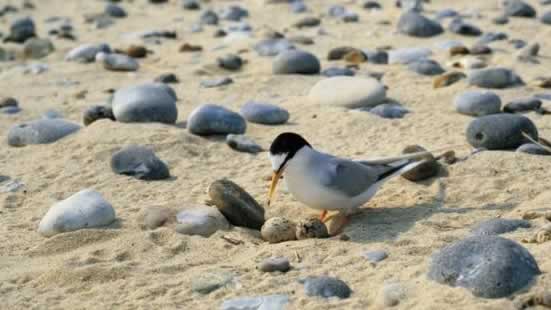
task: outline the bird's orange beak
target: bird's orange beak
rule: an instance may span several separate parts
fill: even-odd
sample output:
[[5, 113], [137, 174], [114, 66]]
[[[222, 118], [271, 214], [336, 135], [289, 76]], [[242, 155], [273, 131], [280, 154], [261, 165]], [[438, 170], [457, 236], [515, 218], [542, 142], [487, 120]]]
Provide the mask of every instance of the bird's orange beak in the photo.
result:
[[283, 169], [278, 170], [280, 171], [274, 171], [272, 175], [272, 178], [270, 187], [268, 195], [267, 207], [268, 205], [269, 207], [272, 200], [272, 198], [276, 190], [277, 185], [281, 176], [283, 172]]

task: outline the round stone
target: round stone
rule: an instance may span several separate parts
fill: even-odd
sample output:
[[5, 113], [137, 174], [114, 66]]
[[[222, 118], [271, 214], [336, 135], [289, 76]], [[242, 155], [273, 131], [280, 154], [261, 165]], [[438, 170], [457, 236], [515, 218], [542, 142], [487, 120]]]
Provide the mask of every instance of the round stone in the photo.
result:
[[312, 238], [325, 238], [329, 237], [328, 229], [327, 229], [326, 225], [316, 218], [310, 218], [299, 221], [296, 226], [296, 239], [300, 240]]
[[127, 175], [142, 180], [160, 180], [169, 178], [170, 174], [167, 165], [156, 156], [153, 151], [143, 146], [131, 145], [120, 150], [114, 154], [111, 159], [111, 168], [116, 174]]
[[529, 142], [523, 135], [523, 132], [535, 140], [538, 141], [538, 130], [532, 121], [524, 116], [513, 114], [496, 114], [479, 117], [473, 120], [469, 125], [466, 132], [467, 141], [475, 148], [483, 148], [491, 150], [495, 150], [514, 149], [523, 144]]
[[135, 71], [139, 69], [139, 63], [133, 58], [129, 56], [122, 54], [107, 54], [102, 57], [100, 56], [102, 62], [105, 69], [112, 71], [124, 71], [128, 72], [131, 71]]
[[237, 71], [241, 68], [243, 64], [243, 60], [238, 56], [233, 54], [229, 54], [224, 56], [217, 59], [218, 66], [227, 70], [233, 71]]
[[482, 88], [501, 89], [518, 85], [522, 84], [522, 81], [519, 76], [515, 74], [512, 70], [505, 68], [489, 68], [485, 69], [475, 70], [469, 72], [467, 77], [467, 81], [470, 85], [477, 86]]
[[451, 32], [467, 36], [478, 36], [482, 34], [482, 31], [478, 27], [463, 21], [462, 18], [456, 18], [452, 20], [453, 21], [449, 24], [448, 28]]
[[470, 232], [474, 235], [497, 235], [515, 231], [516, 230], [522, 228], [530, 228], [531, 226], [530, 222], [526, 220], [508, 219], [496, 218], [481, 222], [474, 227]]
[[115, 219], [115, 211], [109, 202], [104, 199], [100, 193], [90, 189], [85, 189], [53, 205], [41, 220], [39, 226], [38, 231], [41, 235], [49, 237], [60, 233], [78, 230], [80, 229], [102, 227], [111, 224]]
[[199, 135], [239, 134], [243, 134], [246, 130], [246, 122], [241, 115], [218, 105], [212, 104], [203, 104], [192, 111], [188, 118], [187, 125], [189, 131], [194, 134]]
[[404, 34], [415, 37], [430, 37], [438, 35], [442, 33], [443, 29], [441, 25], [437, 22], [429, 19], [422, 15], [416, 12], [412, 11], [407, 11], [400, 16], [398, 23], [398, 31]]
[[225, 217], [220, 212], [218, 209], [212, 207], [202, 206], [196, 206], [179, 212], [176, 217], [177, 219], [176, 231], [182, 234], [189, 235], [199, 235], [205, 237], [209, 237], [217, 231], [220, 230], [227, 230], [230, 226]]
[[281, 217], [274, 217], [267, 220], [264, 224], [261, 229], [261, 235], [264, 240], [270, 243], [278, 243], [297, 239], [296, 238], [296, 224], [289, 220], [285, 218]]
[[445, 72], [445, 70], [441, 67], [439, 63], [433, 60], [427, 59], [422, 59], [416, 62], [412, 62], [408, 65], [408, 69], [412, 71], [421, 75], [432, 76], [441, 74]]
[[456, 96], [454, 100], [454, 104], [457, 112], [467, 115], [474, 116], [481, 116], [499, 113], [501, 112], [501, 100], [498, 95], [492, 92], [486, 91], [466, 91]]
[[447, 246], [433, 256], [428, 275], [430, 279], [445, 285], [463, 287], [469, 290], [476, 296], [486, 298], [499, 298], [506, 297], [523, 288], [533, 281], [535, 277], [541, 273], [536, 261], [529, 251], [514, 241], [496, 236], [481, 235], [464, 239]]
[[11, 146], [23, 146], [33, 144], [46, 144], [55, 142], [58, 140], [79, 130], [82, 126], [62, 119], [40, 119], [16, 125], [10, 128], [8, 135], [8, 144]]
[[311, 296], [316, 296], [320, 297], [325, 298], [337, 297], [342, 299], [349, 298], [352, 292], [349, 286], [343, 281], [339, 279], [331, 277], [325, 276], [321, 276], [317, 277], [307, 277], [304, 281], [304, 287], [306, 295]]
[[[319, 81], [311, 88], [308, 96], [311, 101], [318, 103], [322, 105], [350, 108], [373, 107], [383, 102], [386, 98], [386, 88], [378, 80], [371, 78], [341, 76], [324, 79]], [[337, 88], [339, 91], [335, 91]]]
[[289, 119], [290, 116], [288, 111], [276, 105], [262, 102], [249, 101], [242, 106], [240, 110], [240, 114], [249, 122], [262, 124], [269, 125], [277, 125], [286, 123]]
[[174, 124], [177, 119], [178, 113], [176, 105], [176, 97], [174, 92], [170, 87], [165, 84], [159, 83], [151, 83], [123, 88], [118, 90], [114, 93], [112, 102], [113, 114], [117, 121], [130, 123], [133, 122], [157, 122], [169, 124]]
[[281, 272], [285, 272], [289, 271], [291, 267], [290, 264], [289, 260], [285, 257], [272, 257], [264, 260], [259, 264], [257, 268], [261, 271], [266, 272], [274, 272], [278, 271]]
[[280, 53], [274, 60], [272, 66], [272, 72], [275, 74], [317, 74], [320, 72], [321, 68], [320, 62], [316, 56], [308, 52], [297, 50], [290, 50]]

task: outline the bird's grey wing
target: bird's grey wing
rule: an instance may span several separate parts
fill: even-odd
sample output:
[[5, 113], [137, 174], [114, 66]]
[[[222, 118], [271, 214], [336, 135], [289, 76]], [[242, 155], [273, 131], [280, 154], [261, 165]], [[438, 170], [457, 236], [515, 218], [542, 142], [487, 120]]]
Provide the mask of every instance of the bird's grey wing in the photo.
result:
[[341, 193], [349, 197], [354, 197], [366, 191], [369, 187], [378, 182], [380, 174], [378, 170], [371, 167], [360, 164], [356, 162], [337, 158], [332, 158], [326, 168], [322, 173], [321, 181], [324, 186]]

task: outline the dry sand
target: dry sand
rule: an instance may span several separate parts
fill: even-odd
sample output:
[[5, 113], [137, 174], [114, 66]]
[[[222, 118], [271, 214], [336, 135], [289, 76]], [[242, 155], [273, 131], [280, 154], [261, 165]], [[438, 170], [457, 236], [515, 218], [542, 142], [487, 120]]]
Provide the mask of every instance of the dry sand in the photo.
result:
[[[149, 232], [140, 228], [139, 216], [147, 206], [167, 206], [181, 209], [205, 202], [207, 185], [223, 176], [237, 182], [261, 202], [265, 200], [271, 168], [265, 152], [256, 156], [234, 152], [218, 139], [193, 136], [180, 127], [155, 124], [125, 124], [101, 120], [53, 144], [15, 148], [0, 144], [0, 173], [22, 181], [26, 190], [15, 193], [0, 193], [0, 309], [217, 309], [225, 298], [282, 293], [291, 296], [290, 309], [382, 309], [382, 290], [384, 283], [400, 282], [408, 291], [397, 309], [507, 309], [513, 306], [510, 299], [476, 299], [466, 289], [446, 287], [426, 279], [431, 254], [447, 244], [465, 237], [471, 225], [494, 217], [519, 218], [524, 211], [551, 207], [549, 157], [524, 155], [511, 152], [484, 152], [451, 166], [440, 177], [418, 185], [399, 178], [386, 184], [344, 231], [352, 240], [306, 240], [267, 245], [252, 232], [242, 229], [219, 232], [209, 238], [181, 235], [166, 227]], [[413, 111], [401, 120], [386, 120], [364, 112], [322, 108], [304, 97], [320, 76], [272, 76], [270, 58], [261, 58], [251, 49], [242, 55], [249, 62], [241, 73], [231, 75], [235, 83], [225, 88], [206, 89], [198, 87], [201, 78], [192, 72], [226, 53], [238, 51], [252, 42], [239, 42], [213, 51], [224, 39], [213, 39], [213, 26], [198, 34], [188, 32], [200, 13], [181, 10], [179, 1], [154, 7], [143, 0], [123, 3], [130, 16], [101, 31], [83, 23], [83, 14], [102, 11], [104, 1], [35, 0], [36, 9], [0, 18], [0, 29], [7, 30], [14, 16], [33, 15], [40, 36], [46, 36], [44, 20], [52, 16], [71, 16], [79, 41], [53, 40], [57, 51], [43, 60], [51, 69], [42, 75], [24, 75], [14, 62], [0, 63], [0, 95], [18, 98], [23, 111], [13, 116], [0, 115], [0, 129], [4, 140], [11, 125], [40, 117], [48, 108], [60, 111], [66, 118], [80, 123], [82, 110], [107, 98], [106, 90], [151, 80], [162, 72], [174, 72], [182, 81], [174, 86], [178, 96], [179, 121], [185, 120], [190, 111], [201, 103], [216, 102], [237, 110], [247, 99], [269, 100], [289, 110], [292, 116], [287, 126], [248, 125], [247, 134], [266, 148], [278, 133], [294, 130], [307, 138], [316, 148], [341, 156], [361, 159], [398, 154], [406, 145], [419, 144], [431, 149], [449, 145], [466, 145], [456, 149], [460, 157], [469, 153], [464, 133], [471, 118], [454, 112], [452, 97], [469, 87], [463, 81], [447, 88], [432, 90], [432, 78], [421, 77], [399, 65], [361, 65], [361, 72], [384, 72], [383, 82], [389, 87], [388, 95]], [[214, 1], [207, 5], [218, 8], [235, 2], [248, 8], [257, 39], [265, 26], [292, 34], [312, 34], [316, 44], [303, 47], [321, 58], [323, 67], [329, 66], [325, 56], [330, 48], [346, 45], [368, 48], [386, 45], [395, 47], [426, 46], [451, 38], [471, 44], [477, 39], [447, 33], [430, 39], [415, 39], [394, 33], [399, 12], [390, 1], [382, 1], [385, 11], [369, 13], [350, 1], [324, 0], [306, 1], [315, 14], [325, 13], [330, 4], [343, 3], [360, 15], [360, 23], [343, 24], [327, 17], [321, 22], [328, 35], [315, 35], [316, 30], [295, 30], [289, 25], [302, 16], [291, 14], [288, 5], [263, 6], [259, 1]], [[489, 19], [500, 14], [495, 1], [436, 0], [426, 8], [429, 12], [451, 7], [461, 11], [478, 11], [483, 18], [474, 20], [484, 31], [503, 30], [512, 37], [542, 43], [541, 65], [515, 64], [512, 45], [504, 41], [493, 44], [498, 50], [489, 63], [513, 67], [524, 79], [547, 73], [551, 67], [551, 28], [533, 19], [515, 19], [505, 26], [494, 26]], [[84, 188], [94, 188], [113, 204], [119, 221], [110, 229], [83, 230], [44, 238], [36, 232], [38, 222], [52, 204]], [[80, 43], [106, 42], [117, 48], [131, 44], [121, 34], [152, 29], [177, 30], [179, 40], [164, 40], [164, 44], [147, 46], [155, 52], [143, 61], [137, 73], [108, 72], [96, 64], [85, 65], [63, 61], [66, 52]], [[109, 166], [110, 154], [129, 143], [149, 145], [169, 166], [174, 179], [158, 182], [145, 182], [113, 174]], [[354, 290], [351, 299], [327, 301], [305, 296], [299, 277], [326, 274], [341, 278]], [[235, 283], [205, 296], [191, 292], [190, 280], [215, 269], [236, 273]], [[295, 200], [281, 188], [274, 206], [267, 209], [267, 216], [304, 217], [316, 214]], [[544, 272], [530, 290], [550, 288], [551, 247], [551, 243], [525, 244]], [[275, 254], [288, 256], [294, 268], [286, 274], [266, 274], [254, 269], [259, 261]], [[498, 91], [504, 102], [540, 91], [530, 86]], [[386, 249], [390, 257], [375, 267], [360, 255], [364, 250]], [[543, 137], [551, 138], [550, 116], [527, 114], [534, 121]], [[183, 42], [202, 45], [206, 50], [198, 56], [177, 52]], [[519, 242], [531, 231], [519, 231], [505, 236]], [[225, 235], [245, 242], [235, 246], [220, 238]], [[86, 98], [78, 100], [74, 95], [86, 89]], [[445, 64], [446, 54], [436, 54], [435, 59]], [[72, 86], [58, 86], [64, 80], [78, 82]], [[532, 0], [538, 11], [543, 12], [537, 1]], [[2, 1], [19, 5], [21, 1]]]

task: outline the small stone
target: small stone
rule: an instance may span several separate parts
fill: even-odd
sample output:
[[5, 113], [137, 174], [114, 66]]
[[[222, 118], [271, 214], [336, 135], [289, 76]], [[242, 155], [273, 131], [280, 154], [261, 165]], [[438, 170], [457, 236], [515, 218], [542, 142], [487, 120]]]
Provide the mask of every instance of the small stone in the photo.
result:
[[408, 69], [418, 74], [428, 76], [439, 75], [445, 72], [445, 70], [441, 67], [439, 63], [433, 60], [425, 59], [423, 59], [418, 61], [410, 63], [408, 66]]
[[407, 293], [405, 288], [399, 283], [389, 283], [384, 285], [382, 289], [382, 294], [383, 304], [387, 307], [392, 307], [396, 306], [403, 300], [407, 297]]
[[235, 54], [230, 54], [225, 56], [224, 56], [217, 59], [218, 66], [224, 69], [232, 71], [236, 71], [240, 69], [243, 65], [243, 61], [240, 56], [234, 55]]
[[199, 235], [207, 238], [219, 230], [227, 230], [230, 226], [225, 217], [220, 212], [218, 209], [212, 207], [202, 206], [196, 206], [179, 212], [176, 217], [177, 219], [176, 232], [187, 235]]
[[310, 37], [302, 35], [296, 35], [288, 38], [290, 42], [298, 44], [307, 45], [312, 45], [314, 44], [314, 40]]
[[327, 228], [324, 223], [322, 223], [319, 219], [315, 218], [309, 218], [301, 220], [297, 223], [296, 228], [296, 239], [300, 240], [312, 238], [325, 238], [329, 237], [329, 234]]
[[109, 16], [111, 17], [118, 18], [123, 18], [127, 16], [127, 14], [125, 10], [121, 7], [117, 5], [112, 3], [108, 3], [105, 8], [104, 13]]
[[49, 39], [32, 38], [24, 42], [24, 54], [26, 58], [38, 59], [43, 58], [47, 56], [55, 50], [54, 46]]
[[135, 71], [139, 69], [139, 63], [133, 58], [126, 55], [120, 54], [108, 54], [104, 56], [102, 62], [105, 69], [112, 71], [123, 71], [127, 72], [131, 71]]
[[451, 48], [450, 47], [449, 52], [450, 56], [465, 55], [471, 54], [470, 53], [470, 51], [467, 47], [463, 46], [455, 46]]
[[263, 151], [262, 147], [255, 142], [250, 138], [244, 135], [227, 134], [226, 139], [226, 144], [231, 148], [237, 151], [242, 152], [254, 154], [258, 153]]
[[111, 167], [114, 173], [133, 177], [142, 180], [161, 180], [169, 178], [170, 176], [169, 170], [166, 164], [157, 157], [153, 151], [143, 146], [131, 145], [120, 150], [114, 154], [111, 159]]
[[154, 79], [154, 82], [168, 84], [179, 83], [179, 80], [177, 76], [173, 73], [165, 73], [160, 75]]
[[24, 43], [28, 39], [32, 38], [36, 36], [36, 29], [35, 24], [32, 18], [27, 17], [17, 19], [11, 24], [10, 28], [10, 32], [8, 36], [3, 40], [6, 42]]
[[[410, 181], [415, 182], [422, 181], [431, 178], [435, 176], [439, 173], [440, 166], [437, 160], [431, 154], [425, 157], [426, 162], [402, 174], [401, 176], [406, 179]], [[416, 145], [412, 145], [405, 147], [401, 154], [408, 154], [427, 151], [426, 149], [420, 146]]]
[[540, 19], [542, 23], [547, 25], [551, 25], [551, 11], [548, 11], [542, 15]]
[[277, 271], [282, 272], [286, 272], [290, 270], [290, 264], [289, 260], [285, 257], [272, 257], [264, 260], [259, 264], [257, 268], [261, 271], [264, 272], [275, 272]]
[[65, 58], [66, 61], [73, 61], [83, 63], [88, 63], [96, 61], [96, 55], [101, 52], [108, 53], [112, 52], [109, 46], [105, 44], [86, 44], [77, 47], [68, 52]]
[[505, 15], [509, 16], [518, 17], [523, 17], [532, 18], [536, 16], [536, 11], [532, 6], [521, 0], [508, 0], [503, 3], [505, 4], [504, 11]]
[[540, 99], [532, 97], [533, 98], [527, 98], [517, 99], [513, 100], [505, 105], [502, 112], [509, 113], [520, 113], [532, 111], [536, 111], [540, 110], [542, 106], [542, 102]]
[[82, 127], [77, 124], [61, 119], [41, 119], [15, 125], [9, 129], [8, 136], [8, 145], [19, 147], [34, 144], [46, 144], [55, 142], [64, 137], [74, 133]]
[[178, 113], [176, 105], [176, 96], [174, 90], [165, 84], [157, 83], [148, 83], [139, 85], [126, 87], [118, 90], [114, 93], [112, 103], [113, 114], [117, 121], [126, 123], [139, 122], [158, 122], [168, 124], [174, 124], [177, 119]]
[[208, 194], [210, 198], [223, 215], [227, 218], [230, 223], [234, 225], [253, 229], [260, 230], [264, 223], [264, 209], [248, 193], [236, 184], [231, 181], [226, 179], [222, 179], [214, 182], [208, 187]]
[[517, 148], [516, 151], [517, 152], [535, 155], [539, 155], [546, 156], [551, 155], [551, 151], [539, 145], [532, 143], [526, 143]]
[[521, 39], [513, 39], [508, 41], [511, 43], [515, 49], [520, 49], [524, 48], [527, 44], [527, 42]]
[[437, 12], [436, 15], [436, 19], [438, 20], [442, 20], [448, 18], [453, 18], [459, 16], [459, 14], [456, 10], [450, 9], [444, 9], [442, 10]]
[[328, 9], [328, 15], [332, 17], [342, 17], [347, 12], [345, 7], [341, 5], [331, 5]]
[[504, 25], [508, 23], [509, 21], [509, 19], [506, 14], [502, 14], [492, 19], [492, 22], [497, 25]]
[[505, 33], [501, 32], [488, 32], [483, 34], [477, 42], [476, 45], [483, 45], [498, 41], [506, 40], [509, 36]]
[[410, 111], [398, 104], [385, 103], [383, 104], [377, 105], [376, 107], [369, 109], [370, 113], [378, 116], [383, 118], [392, 119], [403, 118]]
[[348, 63], [354, 64], [358, 64], [363, 63], [367, 61], [367, 57], [362, 51], [358, 50], [354, 50], [346, 54], [343, 59]]
[[296, 224], [289, 220], [285, 218], [281, 217], [272, 217], [265, 222], [261, 229], [261, 235], [264, 240], [270, 243], [278, 243], [287, 241], [296, 240]]
[[386, 259], [388, 256], [387, 252], [382, 250], [377, 250], [373, 251], [370, 251], [362, 253], [361, 256], [362, 256], [372, 263], [377, 263], [382, 261]]
[[537, 87], [546, 88], [551, 88], [551, 76], [542, 76], [535, 78], [532, 82], [531, 80], [531, 84]]
[[[386, 89], [380, 82], [372, 78], [366, 78], [343, 76], [338, 76], [321, 80], [314, 85], [309, 92], [308, 97], [311, 101], [327, 106], [350, 108], [373, 107], [378, 105], [386, 99]], [[335, 92], [334, 89], [339, 89], [339, 92]]]
[[252, 101], [248, 101], [240, 108], [240, 113], [247, 121], [260, 124], [271, 125], [277, 125], [286, 123], [289, 119], [290, 115], [288, 111], [276, 105], [265, 103]]
[[388, 64], [407, 64], [425, 59], [432, 55], [432, 51], [427, 48], [403, 48], [399, 49], [392, 50], [388, 52]]
[[474, 70], [468, 73], [467, 81], [470, 85], [477, 86], [482, 88], [501, 89], [519, 85], [523, 84], [522, 80], [516, 73], [509, 69], [503, 68], [488, 68], [486, 69]]
[[486, 91], [467, 91], [457, 95], [454, 100], [454, 104], [457, 112], [463, 114], [473, 116], [480, 116], [494, 114], [501, 112], [501, 100], [498, 95], [492, 92]]
[[473, 46], [470, 51], [472, 55], [485, 55], [492, 54], [492, 49], [486, 45], [480, 44], [476, 44], [478, 45]]
[[298, 0], [291, 2], [291, 9], [293, 13], [302, 13], [307, 11], [308, 9], [306, 5], [303, 1], [299, 0]]
[[140, 45], [130, 45], [123, 53], [131, 57], [136, 58], [142, 58], [146, 57], [148, 52], [146, 48], [144, 46]]
[[475, 296], [485, 298], [499, 298], [506, 297], [523, 288], [533, 281], [535, 277], [541, 273], [536, 261], [527, 249], [515, 242], [498, 236], [481, 235], [467, 238], [447, 246], [433, 256], [428, 275], [429, 278], [441, 284], [463, 287], [471, 291]]
[[387, 64], [389, 63], [389, 59], [388, 52], [387, 52], [383, 50], [377, 49], [375, 50], [363, 50], [364, 54], [367, 56], [367, 60], [369, 63], [376, 64]]
[[341, 46], [343, 47], [332, 48], [329, 52], [327, 58], [327, 59], [331, 61], [336, 60], [340, 60], [344, 59], [345, 55], [355, 51], [360, 52], [362, 52], [360, 50], [355, 48], [346, 46]]
[[204, 80], [200, 82], [201, 87], [206, 88], [212, 88], [224, 86], [228, 85], [233, 83], [233, 79], [232, 79], [229, 77], [223, 77], [221, 78], [205, 80]]
[[179, 51], [182, 52], [199, 52], [203, 50], [203, 47], [199, 45], [193, 45], [189, 43], [184, 43], [184, 44], [180, 46]]
[[506, 219], [497, 218], [484, 221], [475, 226], [471, 231], [471, 235], [498, 235], [515, 231], [520, 228], [530, 228], [531, 226], [530, 222], [526, 220]]
[[355, 74], [356, 73], [352, 70], [348, 68], [344, 68], [333, 67], [325, 69], [321, 72], [321, 75], [328, 77], [343, 76], [354, 76]]
[[289, 297], [286, 295], [265, 295], [267, 296], [247, 297], [242, 297], [225, 300], [221, 306], [219, 310], [283, 310], [287, 309], [287, 305], [289, 302]]
[[211, 10], [207, 10], [203, 12], [200, 17], [200, 24], [205, 25], [218, 25], [219, 19], [218, 15], [214, 12]]
[[172, 210], [165, 208], [154, 207], [150, 207], [145, 210], [143, 219], [145, 228], [150, 229], [155, 229], [164, 225], [169, 222], [171, 217], [174, 216]]
[[85, 189], [53, 205], [41, 220], [37, 231], [42, 235], [48, 237], [61, 233], [83, 229], [101, 227], [109, 225], [115, 220], [115, 211], [109, 202], [104, 199], [100, 193], [90, 189]]
[[182, 3], [182, 7], [187, 10], [198, 10], [201, 8], [199, 0], [183, 0]]
[[320, 25], [321, 21], [320, 18], [308, 16], [310, 17], [305, 17], [299, 20], [292, 25], [297, 28], [314, 27]]
[[290, 41], [286, 39], [280, 38], [275, 38], [273, 39], [266, 39], [259, 42], [254, 46], [254, 50], [261, 56], [268, 57], [272, 56], [276, 56], [286, 51], [295, 49], [294, 45]]
[[364, 2], [363, 2], [362, 6], [364, 9], [371, 10], [381, 10], [382, 8], [381, 4], [380, 4], [376, 1], [368, 0]]
[[188, 118], [187, 126], [189, 131], [194, 134], [199, 135], [240, 134], [244, 134], [246, 129], [246, 122], [241, 115], [218, 105], [212, 104], [202, 104], [194, 110], [191, 113]]
[[352, 292], [348, 285], [343, 281], [339, 279], [331, 277], [325, 276], [321, 276], [317, 277], [309, 276], [304, 281], [304, 286], [305, 292], [307, 296], [318, 296], [324, 298], [338, 297], [342, 299], [349, 298]]
[[116, 120], [113, 114], [112, 108], [111, 107], [103, 106], [94, 106], [87, 108], [83, 114], [83, 122], [85, 126], [88, 126], [94, 122], [100, 119], [109, 119], [113, 121], [115, 121]]
[[199, 293], [205, 295], [217, 290], [223, 287], [230, 285], [235, 277], [233, 273], [221, 270], [211, 271], [202, 273], [198, 276], [192, 278], [191, 288], [193, 292]]
[[275, 74], [319, 74], [321, 67], [320, 62], [316, 56], [310, 53], [304, 51], [296, 50], [291, 50], [280, 53], [274, 60], [272, 66], [272, 72]]
[[249, 16], [249, 14], [247, 10], [239, 6], [235, 5], [231, 5], [229, 6], [224, 8], [220, 13], [220, 17], [225, 20], [234, 21], [236, 22], [241, 20], [241, 19]]
[[538, 130], [531, 120], [523, 116], [515, 114], [496, 114], [479, 117], [473, 120], [469, 125], [466, 132], [467, 140], [474, 148], [484, 148], [490, 150], [497, 150], [514, 149], [523, 144], [530, 142], [523, 136], [523, 132], [530, 136], [534, 140], [538, 141]]
[[438, 35], [442, 33], [443, 29], [441, 25], [437, 22], [429, 19], [422, 15], [413, 11], [407, 11], [401, 15], [398, 22], [398, 31], [404, 34], [415, 37], [430, 37]]

